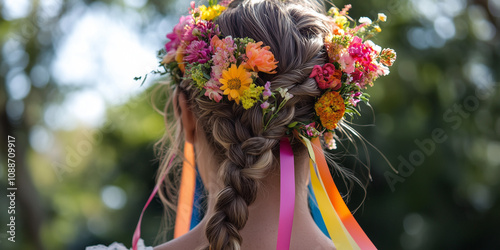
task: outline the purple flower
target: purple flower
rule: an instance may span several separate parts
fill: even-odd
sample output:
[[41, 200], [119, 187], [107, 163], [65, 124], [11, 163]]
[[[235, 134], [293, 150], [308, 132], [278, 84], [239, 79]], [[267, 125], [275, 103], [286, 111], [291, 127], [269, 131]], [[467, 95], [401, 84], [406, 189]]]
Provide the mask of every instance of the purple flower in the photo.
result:
[[264, 98], [264, 100], [266, 100], [270, 97], [272, 96], [272, 91], [271, 93], [270, 84], [272, 84], [268, 81], [267, 81], [264, 87], [264, 90], [262, 94]]
[[184, 58], [185, 61], [191, 64], [192, 63], [198, 63], [202, 64], [207, 62], [210, 58], [210, 51], [206, 42], [202, 41], [193, 41], [186, 49], [186, 55]]
[[220, 32], [218, 26], [217, 26], [212, 22], [200, 21], [188, 29], [186, 29], [182, 37], [182, 40], [185, 41], [190, 42], [196, 40], [202, 40], [209, 41], [215, 34], [216, 36], [220, 35]]

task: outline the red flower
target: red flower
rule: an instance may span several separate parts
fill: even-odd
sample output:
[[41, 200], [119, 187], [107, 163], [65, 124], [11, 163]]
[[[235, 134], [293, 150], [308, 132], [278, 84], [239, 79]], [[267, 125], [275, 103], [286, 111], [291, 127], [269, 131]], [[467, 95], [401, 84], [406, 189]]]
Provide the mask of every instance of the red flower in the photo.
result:
[[336, 90], [340, 88], [342, 84], [341, 82], [342, 72], [341, 70], [337, 70], [334, 65], [330, 63], [326, 63], [322, 67], [318, 65], [314, 66], [314, 67], [309, 77], [312, 78], [314, 77], [320, 89], [331, 89]]

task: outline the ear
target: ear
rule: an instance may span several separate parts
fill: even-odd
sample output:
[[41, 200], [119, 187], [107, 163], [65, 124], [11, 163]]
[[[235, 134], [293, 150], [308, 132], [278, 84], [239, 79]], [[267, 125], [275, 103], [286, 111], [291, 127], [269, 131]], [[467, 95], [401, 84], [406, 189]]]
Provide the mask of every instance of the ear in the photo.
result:
[[183, 92], [179, 92], [178, 97], [178, 102], [181, 112], [181, 120], [184, 132], [185, 138], [186, 141], [190, 143], [194, 143], [196, 126], [196, 119], [188, 104], [187, 99], [184, 93]]

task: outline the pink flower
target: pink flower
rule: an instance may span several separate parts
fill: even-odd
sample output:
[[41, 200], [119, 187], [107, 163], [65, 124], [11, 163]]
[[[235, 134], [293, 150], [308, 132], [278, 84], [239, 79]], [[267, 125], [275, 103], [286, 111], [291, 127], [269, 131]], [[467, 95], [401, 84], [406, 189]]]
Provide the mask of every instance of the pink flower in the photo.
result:
[[345, 72], [348, 74], [353, 73], [355, 69], [355, 60], [351, 57], [349, 53], [342, 53], [340, 56], [338, 63], [340, 64], [340, 68]]
[[356, 59], [364, 57], [369, 55], [369, 52], [366, 47], [362, 42], [362, 39], [356, 36], [355, 36], [352, 41], [348, 49], [350, 56]]
[[206, 91], [205, 94], [205, 96], [209, 97], [209, 99], [219, 102], [221, 101], [223, 92], [218, 85], [217, 82], [212, 79], [210, 79], [205, 85], [204, 87]]
[[360, 82], [362, 80], [363, 76], [363, 72], [359, 70], [355, 70], [351, 75], [352, 77], [352, 81], [355, 82]]
[[170, 51], [173, 49], [178, 49], [176, 48], [180, 45], [183, 36], [186, 31], [186, 29], [191, 29], [188, 27], [192, 27], [194, 22], [192, 16], [181, 16], [178, 24], [174, 26], [172, 33], [167, 34], [167, 38], [171, 40], [171, 41], [166, 44], [165, 43], [165, 47], [166, 51]]
[[[206, 41], [210, 40], [213, 36], [217, 36], [221, 34], [220, 33], [219, 27], [212, 22], [202, 21], [198, 22], [197, 22], [192, 31], [196, 30], [196, 34], [193, 31], [191, 35], [196, 36], [194, 35], [199, 36], [204, 40]], [[195, 37], [197, 38], [192, 40], [198, 40], [198, 37]], [[189, 40], [187, 37], [185, 39]]]
[[210, 41], [210, 45], [213, 47], [215, 51], [220, 50], [228, 51], [229, 55], [230, 54], [234, 53], [235, 48], [234, 41], [231, 36], [229, 36], [223, 39], [221, 39], [216, 35], [214, 35], [211, 39]]
[[210, 58], [210, 51], [207, 44], [203, 41], [193, 41], [186, 49], [184, 60], [189, 63], [198, 63], [202, 64], [207, 62]]
[[268, 81], [267, 81], [264, 87], [264, 90], [262, 94], [264, 98], [264, 100], [266, 100], [270, 97], [272, 96], [272, 91], [271, 93], [270, 84], [272, 84]]
[[352, 5], [350, 4], [347, 5], [346, 4], [339, 14], [340, 16], [344, 16], [347, 15], [347, 12], [350, 11], [348, 10], [352, 8]]
[[229, 5], [233, 0], [222, 0], [220, 3], [221, 6], [225, 6], [225, 7]]
[[322, 134], [315, 128], [315, 122], [313, 122], [305, 126], [306, 132], [306, 134], [310, 137], [316, 137]]
[[216, 81], [217, 81], [222, 77], [222, 73], [225, 69], [229, 68], [230, 64], [236, 63], [236, 60], [234, 56], [234, 51], [236, 48], [234, 42], [231, 37], [227, 37], [221, 40], [218, 36], [213, 36], [210, 43], [212, 48], [214, 49], [212, 58], [213, 62], [211, 77]]
[[360, 92], [355, 92], [350, 95], [351, 97], [350, 99], [349, 97], [349, 102], [354, 106], [356, 106], [359, 101], [360, 101], [359, 96], [361, 96], [362, 93]]
[[341, 83], [342, 72], [340, 70], [336, 70], [334, 65], [330, 63], [326, 63], [322, 67], [318, 65], [315, 65], [309, 77], [312, 78], [314, 77], [320, 89], [326, 89], [331, 88], [335, 90], [340, 88], [342, 84]]
[[325, 142], [327, 145], [328, 149], [333, 150], [331, 149], [336, 149], [336, 145], [333, 133], [329, 132], [325, 132], [324, 134], [324, 138]]
[[266, 101], [259, 106], [264, 110], [268, 109], [270, 105], [270, 104]]

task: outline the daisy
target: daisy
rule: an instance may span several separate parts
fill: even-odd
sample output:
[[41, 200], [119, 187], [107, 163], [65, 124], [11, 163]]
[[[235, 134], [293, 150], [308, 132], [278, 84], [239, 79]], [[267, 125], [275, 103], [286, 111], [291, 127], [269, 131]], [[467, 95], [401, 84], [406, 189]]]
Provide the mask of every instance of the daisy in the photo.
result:
[[222, 78], [218, 80], [223, 85], [219, 88], [224, 91], [223, 94], [228, 96], [229, 100], [235, 100], [238, 105], [241, 97], [243, 95], [244, 91], [250, 88], [250, 85], [253, 81], [249, 72], [241, 65], [237, 67], [236, 64], [232, 64], [230, 68], [222, 72]]

